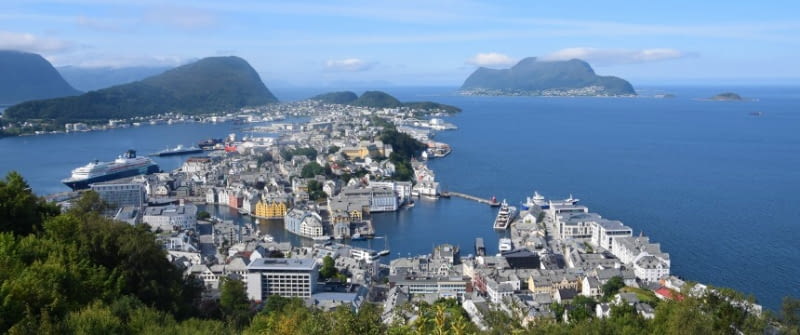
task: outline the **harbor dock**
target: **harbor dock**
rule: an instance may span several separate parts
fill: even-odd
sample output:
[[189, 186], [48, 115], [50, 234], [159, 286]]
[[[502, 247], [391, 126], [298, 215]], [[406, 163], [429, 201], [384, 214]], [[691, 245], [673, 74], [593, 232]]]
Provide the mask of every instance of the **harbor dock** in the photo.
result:
[[501, 204], [495, 199], [487, 199], [463, 193], [457, 192], [447, 191], [449, 192], [441, 192], [441, 196], [446, 198], [452, 196], [461, 198], [474, 201], [481, 203], [486, 204], [493, 207], [497, 207]]

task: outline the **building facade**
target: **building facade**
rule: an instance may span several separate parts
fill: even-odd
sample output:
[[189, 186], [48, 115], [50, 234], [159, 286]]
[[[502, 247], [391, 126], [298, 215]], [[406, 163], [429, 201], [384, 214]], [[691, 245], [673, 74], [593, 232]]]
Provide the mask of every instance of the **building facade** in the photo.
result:
[[144, 212], [142, 221], [150, 226], [152, 230], [160, 229], [165, 231], [196, 229], [196, 224], [197, 206], [190, 204], [183, 205], [171, 205], [159, 207], [148, 207]]
[[119, 184], [92, 184], [91, 189], [98, 194], [99, 198], [110, 205], [114, 208], [119, 208], [127, 206], [135, 207], [140, 210], [143, 206], [145, 201], [145, 189], [143, 185], [138, 183], [123, 183]]
[[308, 298], [314, 293], [317, 282], [318, 272], [318, 265], [314, 259], [259, 258], [253, 261], [247, 266], [247, 285], [248, 297], [255, 301], [264, 301], [269, 295], [278, 295], [284, 297], [295, 297]]

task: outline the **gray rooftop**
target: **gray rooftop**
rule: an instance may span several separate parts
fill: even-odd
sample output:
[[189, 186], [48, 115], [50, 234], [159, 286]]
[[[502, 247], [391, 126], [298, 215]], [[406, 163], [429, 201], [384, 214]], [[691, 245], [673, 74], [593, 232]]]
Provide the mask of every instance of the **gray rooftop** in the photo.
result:
[[311, 271], [316, 265], [316, 260], [308, 258], [298, 259], [274, 258], [260, 258], [262, 259], [257, 259], [250, 263], [247, 267], [249, 271], [278, 270]]

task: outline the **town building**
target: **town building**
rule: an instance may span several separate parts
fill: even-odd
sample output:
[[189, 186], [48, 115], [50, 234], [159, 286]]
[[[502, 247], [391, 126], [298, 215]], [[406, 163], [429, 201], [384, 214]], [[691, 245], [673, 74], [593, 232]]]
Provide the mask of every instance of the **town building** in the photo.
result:
[[284, 218], [285, 229], [290, 232], [298, 235], [311, 238], [324, 236], [324, 228], [322, 223], [322, 219], [318, 213], [312, 211], [295, 208], [287, 212]]
[[308, 258], [293, 259], [281, 258], [262, 258], [252, 261], [247, 267], [247, 292], [250, 299], [258, 302], [263, 301], [270, 295], [277, 295], [285, 297], [295, 297], [310, 298], [315, 291], [318, 275], [318, 264], [314, 259]]
[[195, 229], [196, 225], [197, 206], [190, 204], [181, 204], [179, 205], [172, 205], [156, 207], [148, 207], [144, 212], [142, 221], [150, 226], [152, 230], [173, 231]]
[[254, 215], [258, 217], [267, 218], [269, 219], [274, 218], [281, 218], [285, 216], [287, 212], [287, 207], [285, 202], [271, 201], [266, 201], [262, 200], [255, 204], [255, 210]]
[[102, 183], [100, 184], [92, 184], [91, 189], [98, 194], [99, 198], [111, 206], [116, 212], [116, 209], [128, 206], [141, 210], [145, 202], [145, 197], [146, 193], [143, 185], [139, 183]]

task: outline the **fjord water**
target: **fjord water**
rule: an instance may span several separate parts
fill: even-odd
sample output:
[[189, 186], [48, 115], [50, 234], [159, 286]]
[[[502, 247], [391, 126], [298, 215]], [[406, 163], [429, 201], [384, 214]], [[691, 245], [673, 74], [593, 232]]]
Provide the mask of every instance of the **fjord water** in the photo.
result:
[[[800, 192], [800, 87], [671, 87], [661, 90], [678, 95], [674, 99], [624, 98], [463, 97], [452, 94], [453, 88], [390, 88], [385, 90], [404, 101], [432, 100], [461, 107], [463, 112], [447, 120], [459, 126], [457, 131], [440, 132], [435, 139], [451, 144], [455, 150], [449, 157], [429, 162], [445, 189], [486, 197], [493, 196], [517, 204], [536, 190], [549, 198], [565, 198], [571, 193], [592, 211], [610, 219], [617, 219], [648, 236], [672, 256], [672, 272], [690, 280], [734, 288], [757, 297], [759, 301], [774, 310], [784, 295], [800, 296], [800, 249], [796, 240], [800, 233]], [[230, 124], [186, 124], [153, 126], [99, 132], [0, 139], [0, 173], [18, 169], [39, 195], [66, 190], [59, 182], [71, 169], [94, 159], [109, 160], [130, 147], [144, 154], [180, 144], [190, 144], [209, 137], [221, 137], [239, 130]], [[474, 237], [484, 237], [489, 252], [496, 252], [498, 235], [490, 227], [497, 209], [456, 198], [433, 201], [420, 199], [414, 208], [374, 215], [378, 235], [387, 235], [392, 257], [429, 253], [434, 244], [447, 242], [460, 245], [463, 254], [473, 253]], [[696, 100], [729, 90], [756, 101], [718, 102]], [[276, 95], [284, 101], [305, 98], [328, 90], [275, 90]], [[300, 241], [283, 230], [279, 221], [261, 225], [278, 240]], [[157, 158], [164, 170], [176, 168], [184, 158]], [[356, 243], [383, 250], [384, 239]], [[638, 92], [644, 96], [662, 92], [640, 88]], [[220, 209], [219, 216], [236, 215]], [[762, 116], [751, 116], [750, 112], [762, 112]]]

